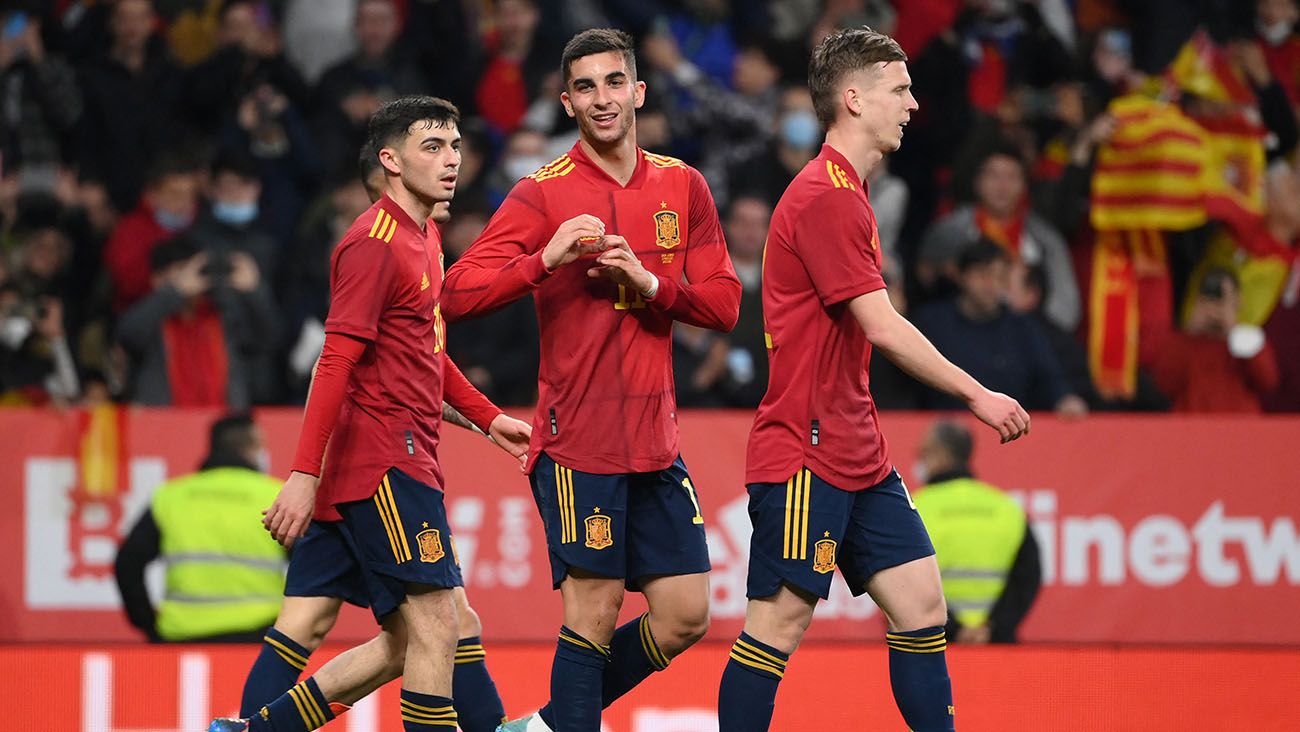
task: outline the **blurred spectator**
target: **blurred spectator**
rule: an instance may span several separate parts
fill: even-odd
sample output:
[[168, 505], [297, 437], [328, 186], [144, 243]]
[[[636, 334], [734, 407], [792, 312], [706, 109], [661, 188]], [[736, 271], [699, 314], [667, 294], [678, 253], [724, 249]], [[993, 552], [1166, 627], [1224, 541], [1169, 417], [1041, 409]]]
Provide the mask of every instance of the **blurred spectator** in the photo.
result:
[[250, 400], [249, 364], [278, 343], [277, 312], [252, 256], [235, 251], [224, 260], [200, 251], [192, 239], [184, 236], [169, 239], [156, 246], [149, 256], [154, 282], [153, 292], [123, 313], [118, 324], [118, 339], [133, 358], [132, 401], [144, 405], [248, 407]]
[[762, 308], [761, 285], [763, 251], [773, 208], [764, 198], [753, 195], [742, 195], [732, 200], [723, 219], [725, 238], [735, 271], [742, 284], [742, 291], [739, 315], [736, 325], [726, 339], [730, 343], [727, 357], [728, 375], [728, 398], [733, 406], [752, 408], [757, 406], [767, 389], [769, 368]]
[[290, 65], [282, 52], [277, 28], [267, 6], [258, 0], [232, 0], [222, 4], [216, 36], [218, 47], [214, 54], [187, 72], [185, 84], [185, 104], [193, 124], [209, 134], [215, 133], [226, 119], [235, 113], [241, 99], [254, 89], [265, 84], [284, 96], [298, 109], [304, 109], [308, 102], [308, 88], [296, 69]]
[[727, 177], [732, 181], [735, 195], [752, 194], [761, 196], [774, 207], [794, 177], [817, 153], [823, 140], [823, 134], [814, 112], [811, 98], [804, 86], [790, 86], [781, 92], [773, 124], [774, 134], [766, 148], [752, 155], [749, 159], [738, 162]]
[[499, 161], [492, 172], [484, 182], [489, 205], [494, 208], [500, 205], [518, 180], [531, 174], [554, 159], [549, 154], [548, 141], [545, 135], [540, 132], [525, 128], [517, 131], [507, 139]]
[[877, 230], [882, 250], [887, 256], [899, 257], [900, 238], [909, 199], [909, 189], [907, 183], [891, 173], [887, 157], [872, 169], [867, 180], [872, 208], [876, 215]]
[[[497, 404], [520, 406], [533, 404], [536, 400], [537, 377], [539, 365], [538, 328], [534, 300], [530, 294], [484, 317], [458, 321], [447, 325], [447, 352], [470, 381]], [[442, 224], [445, 267], [449, 268], [470, 246], [482, 231], [490, 218], [490, 211], [461, 203], [459, 190], [450, 212], [450, 221]]]
[[[324, 71], [356, 52], [357, 42], [354, 28], [357, 0], [283, 0], [282, 31], [286, 56], [310, 84], [316, 83]], [[440, 6], [446, 3], [433, 3]]]
[[476, 110], [493, 133], [502, 136], [509, 135], [518, 129], [532, 101], [547, 88], [554, 86], [554, 78], [547, 84], [546, 77], [556, 77], [555, 50], [540, 42], [537, 30], [541, 16], [535, 0], [501, 0], [495, 4], [493, 36], [488, 40], [490, 52], [475, 92]]
[[[960, 254], [957, 266], [959, 293], [956, 297], [926, 306], [916, 313], [914, 323], [945, 356], [991, 390], [1011, 395], [1029, 410], [1054, 409], [1060, 416], [1077, 417], [1087, 415], [1087, 405], [1080, 396], [1070, 391], [1054, 355], [1041, 330], [1033, 320], [1010, 311], [1005, 304], [1009, 294], [1011, 259], [1004, 247], [982, 237]], [[923, 404], [929, 408], [958, 409], [965, 407], [958, 400], [932, 390], [925, 390]]]
[[730, 26], [727, 21], [732, 11], [731, 4], [725, 0], [685, 0], [681, 5], [681, 11], [657, 18], [652, 25], [651, 35], [661, 35], [672, 39], [678, 48], [682, 49], [686, 60], [701, 72], [720, 85], [728, 85], [732, 81], [736, 48]]
[[1292, 264], [1290, 273], [1278, 304], [1264, 327], [1266, 339], [1272, 344], [1276, 352], [1279, 370], [1279, 387], [1263, 398], [1264, 411], [1300, 413], [1300, 260]]
[[1023, 508], [996, 487], [974, 478], [970, 465], [973, 443], [970, 431], [955, 421], [940, 420], [926, 434], [918, 450], [916, 474], [925, 485], [913, 499], [934, 544], [940, 567], [949, 615], [947, 634], [958, 643], [1016, 643], [1018, 628], [1032, 606], [1043, 581], [1039, 548]]
[[126, 212], [136, 205], [148, 170], [161, 150], [169, 149], [182, 137], [183, 125], [178, 124], [177, 111], [182, 81], [181, 73], [171, 60], [165, 43], [154, 31], [156, 23], [152, 0], [119, 0], [112, 5], [110, 23], [111, 42], [106, 53], [92, 59], [81, 71], [80, 81], [85, 103], [77, 155], [82, 173], [103, 181], [117, 210]]
[[716, 201], [725, 206], [733, 187], [727, 173], [736, 165], [764, 152], [772, 136], [771, 126], [779, 105], [779, 71], [769, 50], [759, 43], [745, 43], [736, 54], [729, 86], [717, 82], [685, 58], [670, 34], [655, 34], [645, 40], [641, 54], [646, 66], [658, 72], [655, 87], [668, 92], [666, 98], [687, 100], [669, 115], [670, 127], [675, 138], [695, 141], [698, 146], [698, 168], [708, 181]]
[[151, 167], [145, 178], [145, 187], [137, 205], [119, 220], [105, 246], [104, 261], [112, 281], [114, 311], [119, 313], [149, 293], [151, 288], [150, 253], [159, 241], [188, 229], [197, 215], [202, 182], [199, 168], [194, 162], [172, 154], [161, 156]]
[[62, 300], [48, 295], [27, 298], [16, 283], [0, 281], [0, 405], [45, 405], [51, 403], [66, 405], [78, 398], [79, 388], [76, 365], [65, 332]]
[[12, 10], [0, 16], [0, 107], [3, 112], [3, 136], [0, 140], [0, 153], [5, 169], [21, 170], [20, 175], [46, 177], [52, 190], [56, 170], [66, 159], [65, 151], [83, 111], [83, 100], [73, 69], [57, 54], [48, 53], [43, 42], [40, 16], [21, 10]]
[[1196, 298], [1182, 331], [1172, 334], [1164, 340], [1159, 354], [1151, 368], [1158, 385], [1171, 400], [1175, 411], [1190, 412], [1261, 412], [1261, 397], [1279, 386], [1279, 373], [1275, 355], [1262, 328], [1239, 323], [1240, 289], [1236, 276], [1225, 270], [1211, 270], [1202, 278]]
[[358, 0], [354, 28], [358, 44], [356, 52], [324, 73], [318, 82], [312, 113], [314, 134], [327, 170], [352, 169], [356, 151], [365, 140], [367, 123], [371, 115], [385, 102], [405, 94], [438, 92], [406, 47], [399, 43], [401, 21], [395, 0]]
[[1277, 78], [1293, 107], [1300, 107], [1300, 38], [1296, 34], [1296, 25], [1300, 18], [1300, 4], [1295, 0], [1258, 0], [1255, 4], [1256, 14], [1256, 38], [1273, 76]]
[[704, 408], [725, 406], [723, 394], [728, 373], [729, 349], [725, 338], [717, 332], [679, 321], [672, 324], [672, 360], [678, 407], [687, 408]]
[[[277, 495], [281, 482], [266, 475], [266, 448], [262, 434], [250, 416], [230, 415], [217, 420], [211, 427], [208, 455], [197, 472], [172, 479], [157, 488], [148, 506], [119, 547], [115, 562], [116, 580], [128, 621], [152, 642], [255, 642], [277, 617], [283, 594], [286, 551], [261, 527], [261, 513]], [[155, 609], [145, 585], [145, 568], [159, 558], [167, 565], [162, 603]]]
[[942, 276], [952, 279], [957, 261], [961, 254], [980, 238], [990, 240], [1003, 247], [1014, 260], [1042, 266], [1048, 282], [1044, 313], [1058, 327], [1071, 332], [1078, 326], [1081, 316], [1081, 303], [1068, 247], [1061, 235], [1046, 221], [1027, 208], [1027, 172], [1017, 152], [1004, 148], [990, 153], [980, 166], [975, 183], [976, 202], [958, 208], [934, 224], [923, 241], [919, 252], [918, 273], [923, 286], [934, 287]]

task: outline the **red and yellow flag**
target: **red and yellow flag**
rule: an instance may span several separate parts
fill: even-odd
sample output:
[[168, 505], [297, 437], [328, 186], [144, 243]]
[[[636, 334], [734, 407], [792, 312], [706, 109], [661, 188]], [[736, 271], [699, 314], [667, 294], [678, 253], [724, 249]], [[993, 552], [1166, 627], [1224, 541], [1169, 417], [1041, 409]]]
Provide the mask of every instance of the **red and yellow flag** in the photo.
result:
[[1143, 282], [1159, 282], [1168, 278], [1167, 255], [1163, 233], [1152, 230], [1118, 232], [1099, 232], [1094, 245], [1088, 324], [1088, 346], [1090, 373], [1099, 394], [1108, 399], [1127, 399], [1135, 396], [1141, 325], [1139, 301], [1144, 288]]

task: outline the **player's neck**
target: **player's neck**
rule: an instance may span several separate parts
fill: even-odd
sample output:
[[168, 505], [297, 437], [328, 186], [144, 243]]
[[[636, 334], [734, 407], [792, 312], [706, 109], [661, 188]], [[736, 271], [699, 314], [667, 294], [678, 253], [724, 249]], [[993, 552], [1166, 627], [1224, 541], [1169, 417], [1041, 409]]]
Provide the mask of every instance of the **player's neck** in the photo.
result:
[[826, 134], [826, 143], [845, 157], [853, 168], [856, 174], [862, 177], [863, 183], [883, 159], [883, 154], [875, 144], [873, 139], [860, 131], [846, 128], [842, 126], [833, 126]]
[[584, 137], [580, 139], [581, 149], [596, 165], [621, 185], [626, 185], [635, 172], [638, 160], [637, 149], [634, 130], [629, 130], [627, 135], [617, 142], [607, 145], [595, 144]]
[[386, 188], [386, 194], [423, 230], [434, 209], [435, 203], [426, 203], [409, 190], [399, 185], [391, 185]]

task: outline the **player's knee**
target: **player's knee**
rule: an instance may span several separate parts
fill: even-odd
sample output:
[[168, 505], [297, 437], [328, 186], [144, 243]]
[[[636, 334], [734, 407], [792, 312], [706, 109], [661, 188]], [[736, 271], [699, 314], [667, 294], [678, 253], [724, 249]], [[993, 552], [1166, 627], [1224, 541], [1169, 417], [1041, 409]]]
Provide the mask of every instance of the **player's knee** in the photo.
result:
[[669, 630], [669, 638], [661, 640], [660, 643], [669, 647], [662, 650], [672, 655], [679, 653], [702, 639], [709, 629], [710, 620], [706, 605], [701, 610], [675, 616]]
[[470, 638], [482, 636], [482, 626], [480, 617], [474, 609], [466, 603], [463, 607], [458, 607], [458, 614], [459, 638]]
[[924, 628], [941, 627], [945, 626], [947, 622], [947, 606], [941, 588], [936, 587], [919, 597], [913, 612], [909, 617], [900, 619], [900, 630], [906, 631], [919, 630]]

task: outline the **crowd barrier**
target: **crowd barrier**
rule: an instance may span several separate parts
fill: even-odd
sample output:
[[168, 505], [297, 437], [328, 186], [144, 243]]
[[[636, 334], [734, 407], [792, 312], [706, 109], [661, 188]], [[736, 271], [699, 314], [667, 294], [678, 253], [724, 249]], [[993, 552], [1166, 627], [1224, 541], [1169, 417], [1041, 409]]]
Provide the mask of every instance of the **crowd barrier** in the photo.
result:
[[[1029, 437], [1001, 447], [992, 432], [979, 427], [974, 465], [979, 476], [1012, 492], [1026, 507], [1043, 552], [1044, 589], [1020, 633], [1025, 641], [1065, 643], [1246, 644], [1300, 646], [1300, 532], [1300, 417], [1097, 416], [1071, 423], [1038, 414]], [[0, 491], [11, 510], [0, 513], [7, 551], [0, 552], [0, 641], [107, 643], [140, 638], [123, 618], [111, 572], [115, 546], [148, 502], [152, 490], [166, 478], [193, 470], [202, 459], [213, 411], [108, 408], [91, 412], [0, 409]], [[551, 594], [544, 539], [528, 488], [516, 465], [484, 438], [451, 427], [445, 430], [441, 455], [448, 482], [448, 509], [471, 599], [483, 619], [488, 641], [550, 641], [559, 625], [559, 602]], [[712, 640], [734, 639], [742, 621], [749, 526], [742, 480], [745, 443], [752, 415], [740, 412], [683, 412], [681, 445], [709, 528], [712, 575]], [[855, 599], [837, 578], [830, 600], [820, 605], [810, 638], [815, 641], [858, 641], [881, 637], [881, 613], [867, 598]], [[286, 473], [302, 419], [299, 409], [269, 409], [256, 413], [270, 446], [272, 473]], [[897, 466], [915, 491], [909, 467], [931, 415], [885, 413], [881, 418]], [[374, 625], [367, 613], [349, 610], [337, 630], [339, 641], [368, 637]], [[625, 612], [637, 612], [638, 601], [630, 599]]]
[[[965, 732], [1074, 731], [1119, 732], [1278, 732], [1295, 729], [1295, 705], [1300, 696], [1300, 652], [1282, 649], [1205, 649], [1026, 646], [949, 648], [957, 726]], [[254, 646], [22, 646], [0, 647], [0, 682], [6, 690], [3, 728], [12, 732], [192, 732], [205, 729], [208, 718], [236, 711], [245, 674], [257, 651]], [[885, 646], [883, 642], [847, 644], [809, 643], [794, 655], [780, 688], [773, 731], [808, 732], [815, 730], [905, 730], [890, 693]], [[707, 642], [683, 655], [605, 713], [604, 732], [716, 732], [716, 686], [727, 657], [726, 644]], [[552, 644], [487, 644], [487, 661], [512, 717], [535, 709], [546, 700]], [[326, 728], [340, 732], [373, 732], [400, 729], [397, 683], [386, 686]], [[315, 654], [308, 672], [342, 648], [332, 645]]]

